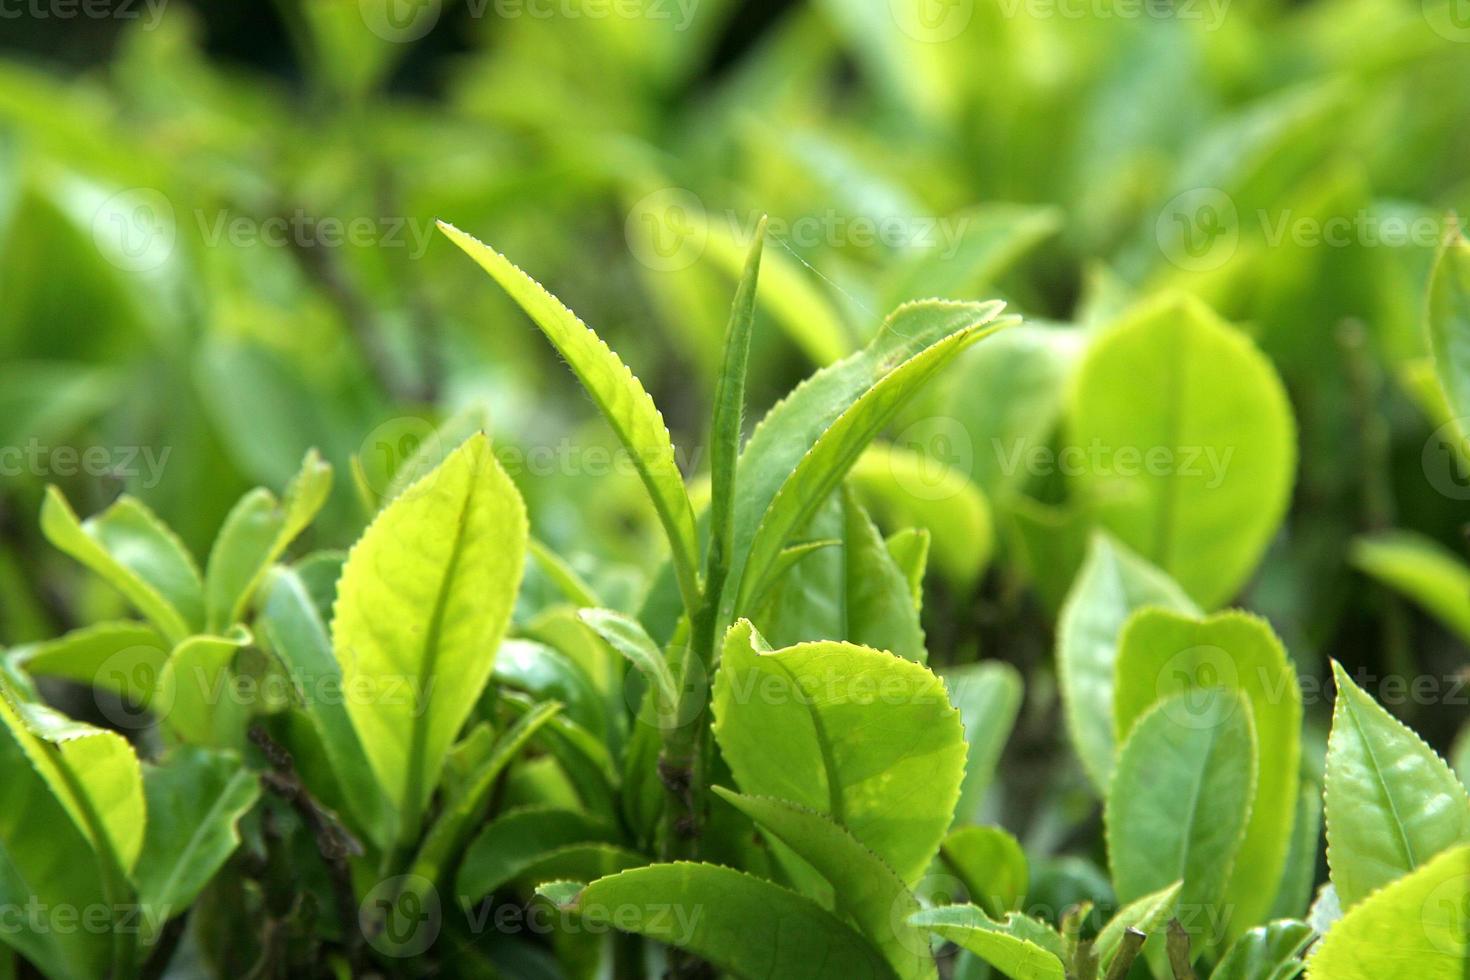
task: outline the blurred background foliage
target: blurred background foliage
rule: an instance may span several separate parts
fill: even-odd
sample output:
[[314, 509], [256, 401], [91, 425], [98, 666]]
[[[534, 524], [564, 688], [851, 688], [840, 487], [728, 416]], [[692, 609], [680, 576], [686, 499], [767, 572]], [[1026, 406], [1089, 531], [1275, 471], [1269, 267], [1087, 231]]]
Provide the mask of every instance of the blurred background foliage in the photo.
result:
[[[856, 348], [896, 303], [919, 296], [1004, 297], [1028, 325], [976, 347], [894, 430], [899, 451], [927, 454], [966, 473], [978, 492], [937, 521], [926, 625], [936, 663], [1003, 658], [1028, 673], [1027, 709], [1011, 751], [1039, 758], [1059, 751], [1050, 623], [1081, 557], [1086, 528], [1062, 478], [1006, 465], [1015, 446], [1057, 446], [1074, 365], [1093, 334], [1141, 300], [1172, 289], [1195, 295], [1252, 337], [1282, 373], [1298, 425], [1299, 463], [1289, 516], [1239, 602], [1270, 617], [1304, 674], [1322, 674], [1327, 655], [1369, 672], [1450, 676], [1464, 667], [1464, 641], [1354, 569], [1352, 543], [1364, 533], [1404, 527], [1462, 554], [1465, 488], [1434, 469], [1447, 411], [1428, 378], [1422, 308], [1438, 234], [1409, 241], [1357, 230], [1336, 246], [1279, 236], [1280, 221], [1344, 219], [1371, 231], [1418, 219], [1440, 228], [1470, 201], [1470, 27], [1431, 0], [1159, 0], [820, 0], [737, 4], [723, 0], [629, 0], [627, 17], [596, 1], [298, 0], [251, 4], [138, 1], [126, 17], [19, 16], [0, 23], [0, 445], [40, 450], [0, 478], [0, 645], [40, 639], [115, 611], [119, 602], [41, 540], [36, 520], [44, 484], [56, 481], [85, 515], [125, 490], [146, 500], [200, 553], [239, 494], [256, 483], [280, 489], [313, 445], [343, 474], [309, 546], [342, 548], [356, 537], [395, 465], [444, 418], [481, 410], [529, 505], [535, 531], [621, 606], [636, 608], [658, 563], [657, 533], [631, 470], [610, 464], [616, 444], [526, 319], [432, 228], [441, 217], [495, 244], [609, 339], [662, 405], [693, 481], [704, 477], [701, 427], [743, 242], [761, 212], [773, 216], [751, 377], [754, 417], [814, 367]], [[1233, 206], [1236, 234], [1224, 252], [1199, 251], [1178, 218], [1181, 195], [1197, 219], [1200, 200]], [[1446, 749], [1465, 710], [1403, 706], [1421, 732]], [[869, 488], [891, 530], [916, 518], [878, 472]], [[56, 447], [103, 447], [105, 473], [66, 466]]]

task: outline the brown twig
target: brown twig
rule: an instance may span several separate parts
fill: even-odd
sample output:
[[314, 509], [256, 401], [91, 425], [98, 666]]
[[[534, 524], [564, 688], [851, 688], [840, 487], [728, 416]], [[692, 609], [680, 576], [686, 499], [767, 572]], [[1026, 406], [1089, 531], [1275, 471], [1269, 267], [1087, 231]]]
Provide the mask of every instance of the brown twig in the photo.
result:
[[249, 732], [250, 740], [261, 749], [273, 769], [261, 775], [265, 787], [291, 805], [313, 834], [320, 854], [328, 872], [345, 947], [355, 975], [362, 964], [362, 935], [358, 918], [358, 905], [353, 887], [349, 858], [363, 854], [362, 845], [341, 824], [335, 815], [315, 799], [297, 774], [291, 755], [259, 725], [253, 725]]
[[1147, 938], [1144, 932], [1131, 926], [1126, 929], [1106, 975], [1106, 980], [1124, 980], [1128, 975]]
[[1169, 922], [1167, 940], [1167, 952], [1175, 980], [1197, 980], [1191, 961], [1190, 936], [1176, 917]]

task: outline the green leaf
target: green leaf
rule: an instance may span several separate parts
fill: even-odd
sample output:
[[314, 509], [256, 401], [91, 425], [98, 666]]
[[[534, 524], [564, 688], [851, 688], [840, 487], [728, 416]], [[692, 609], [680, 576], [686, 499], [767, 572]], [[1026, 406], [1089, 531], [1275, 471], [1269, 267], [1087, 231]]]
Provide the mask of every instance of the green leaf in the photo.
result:
[[693, 513], [664, 420], [646, 391], [617, 355], [585, 324], [539, 284], [497, 252], [453, 226], [440, 221], [439, 228], [496, 280], [535, 322], [568, 364], [631, 456], [670, 542], [672, 559], [687, 610], [697, 610], [701, 593], [698, 572], [699, 555]]
[[971, 588], [989, 564], [994, 548], [994, 530], [989, 501], [964, 472], [927, 453], [885, 443], [874, 443], [867, 448], [853, 469], [848, 481], [857, 488], [863, 500], [881, 516], [887, 526], [915, 526], [927, 529], [933, 542], [935, 563], [959, 589]]
[[151, 695], [168, 654], [164, 641], [155, 629], [142, 623], [126, 622], [105, 622], [74, 630], [57, 639], [12, 650], [16, 663], [34, 676], [58, 677], [130, 697], [143, 704]]
[[[33, 737], [5, 703], [0, 703], [0, 712], [8, 722], [0, 724], [0, 840], [0, 906], [22, 910], [30, 903], [42, 903], [51, 908], [67, 907], [81, 909], [104, 907], [108, 900], [87, 831], [78, 826], [43, 774], [53, 768], [35, 766]], [[26, 928], [22, 919], [21, 927], [0, 929], [0, 943], [8, 944], [47, 975], [59, 977], [100, 978], [108, 973], [110, 942], [107, 933], [83, 930], [64, 934], [53, 928]]]
[[140, 859], [132, 875], [146, 923], [158, 928], [167, 919], [182, 914], [240, 844], [239, 821], [260, 796], [260, 778], [244, 766], [235, 754], [186, 745], [173, 752], [162, 765], [145, 765], [143, 777], [147, 804], [147, 827]]
[[1160, 608], [1136, 611], [1124, 627], [1118, 656], [1115, 698], [1116, 734], [1121, 741], [1150, 706], [1175, 694], [1194, 696], [1219, 688], [1241, 692], [1248, 702], [1259, 762], [1247, 829], [1223, 900], [1233, 908], [1232, 937], [1266, 919], [1285, 865], [1298, 797], [1302, 699], [1294, 666], [1266, 621], [1242, 612], [1225, 612], [1202, 620]]
[[1105, 790], [1110, 777], [1115, 753], [1113, 698], [1119, 638], [1124, 623], [1134, 611], [1150, 605], [1190, 612], [1196, 611], [1193, 603], [1169, 577], [1101, 532], [1093, 535], [1086, 560], [1060, 613], [1057, 629], [1057, 652], [1059, 680], [1072, 743], [1095, 786]]
[[811, 900], [769, 882], [720, 866], [680, 862], [633, 869], [581, 886], [567, 881], [544, 886], [537, 892], [591, 924], [606, 925], [688, 950], [733, 975], [750, 980], [851, 980], [858, 977], [879, 980], [896, 976], [879, 954], [859, 933]]
[[637, 621], [623, 614], [608, 609], [582, 609], [577, 617], [593, 630], [615, 650], [622, 655], [652, 682], [660, 693], [660, 711], [673, 711], [679, 699], [679, 687], [662, 653], [656, 644]]
[[215, 633], [242, 621], [251, 598], [271, 565], [309, 524], [325, 503], [331, 488], [331, 468], [313, 450], [307, 456], [281, 502], [265, 488], [258, 488], [245, 495], [230, 512], [211, 550], [205, 577], [207, 629]]
[[1403, 594], [1441, 621], [1463, 639], [1470, 643], [1470, 567], [1456, 555], [1432, 539], [1407, 531], [1392, 531], [1357, 539], [1353, 544], [1352, 563], [1372, 577]]
[[1281, 920], [1251, 929], [1233, 942], [1210, 976], [1210, 980], [1290, 980], [1299, 975], [1304, 966], [1302, 954], [1315, 937], [1313, 929], [1303, 921]]
[[547, 806], [527, 806], [506, 812], [487, 825], [470, 844], [459, 867], [455, 885], [457, 894], [467, 901], [474, 901], [509, 883], [535, 873], [536, 866], [549, 854], [579, 845], [615, 843], [616, 835], [611, 828], [584, 813]]
[[546, 545], [533, 537], [529, 540], [529, 551], [544, 575], [554, 583], [568, 601], [579, 607], [599, 607], [603, 604], [591, 586], [583, 580], [567, 561]]
[[172, 532], [138, 500], [124, 496], [100, 514], [81, 523], [57, 487], [49, 487], [41, 515], [41, 528], [51, 544], [86, 566], [120, 591], [172, 643], [178, 643], [204, 624], [203, 588], [197, 567]]
[[[998, 304], [916, 303], [895, 310], [872, 345], [807, 380], [761, 422], [742, 456], [741, 490], [755, 495], [741, 502], [760, 500], [774, 459], [758, 457], [766, 443], [760, 434], [773, 425], [771, 438], [795, 436], [794, 445], [778, 455], [787, 457], [807, 444], [809, 448], [785, 473], [758, 523], [736, 520], [735, 569], [735, 611], [758, 590], [781, 550], [853, 468], [863, 451], [908, 402], [965, 348], [1004, 325], [995, 321], [1001, 308]], [[846, 397], [851, 393], [851, 401], [816, 403], [816, 398]], [[748, 479], [743, 470], [748, 457], [755, 472]], [[864, 384], [855, 390], [848, 385], [856, 381]]]
[[452, 799], [448, 800], [422, 844], [413, 865], [414, 873], [425, 880], [436, 881], [450, 861], [463, 846], [473, 822], [485, 812], [498, 779], [539, 731], [556, 716], [561, 707], [557, 702], [542, 702], [520, 717], [495, 743], [489, 754], [467, 774], [462, 786]]
[[721, 370], [716, 382], [711, 428], [711, 498], [709, 508], [708, 588], [712, 595], [705, 602], [716, 601], [726, 576], [733, 547], [736, 477], [743, 423], [750, 348], [753, 329], [755, 296], [766, 230], [766, 219], [763, 215], [756, 228], [737, 288], [725, 337]]
[[[383, 496], [383, 503], [395, 498], [406, 489], [441, 465], [449, 455], [477, 433], [489, 431], [490, 417], [488, 408], [481, 403], [472, 402], [442, 423], [425, 438], [419, 439], [416, 433], [405, 433], [403, 446], [387, 446], [384, 459], [397, 459], [398, 464], [391, 473], [385, 474], [388, 484]], [[412, 446], [411, 451], [397, 452]]]
[[890, 315], [872, 342], [863, 350], [814, 374], [774, 407], [756, 428], [740, 458], [732, 569], [722, 600], [721, 621], [729, 622], [758, 592], [792, 533], [801, 528], [846, 475], [866, 447], [916, 393], [964, 348], [1014, 320], [998, 320], [1003, 305], [934, 302], [906, 304]]
[[1382, 980], [1392, 977], [1411, 977], [1417, 980], [1466, 980], [1470, 949], [1470, 846], [1461, 846], [1446, 851], [1355, 905], [1335, 924], [1308, 960], [1308, 980]]
[[992, 783], [997, 765], [1015, 724], [1023, 699], [1023, 681], [1019, 672], [1009, 664], [998, 661], [987, 661], [945, 669], [942, 674], [951, 703], [960, 711], [967, 746], [965, 771], [959, 802], [955, 809], [954, 824], [958, 824], [977, 819], [987, 790]]
[[1069, 447], [1086, 461], [1071, 472], [1074, 488], [1095, 507], [1102, 524], [1133, 549], [1172, 576], [1202, 607], [1211, 608], [1230, 598], [1250, 575], [1286, 510], [1295, 470], [1295, 430], [1285, 391], [1270, 362], [1247, 340], [1194, 298], [1171, 297], [1152, 304], [1098, 337], [1078, 368], [1068, 426]]
[[1470, 805], [1465, 788], [1449, 768], [1417, 735], [1383, 709], [1334, 662], [1337, 695], [1328, 746], [1324, 792], [1328, 861], [1332, 881], [1343, 909], [1350, 910], [1374, 892], [1420, 867], [1441, 851], [1470, 840]]
[[1021, 909], [1029, 884], [1029, 869], [1026, 857], [1017, 839], [1001, 828], [988, 826], [966, 826], [950, 832], [941, 845], [940, 858], [963, 883], [972, 903], [979, 905], [991, 917], [1000, 917], [1009, 911]]
[[923, 604], [923, 582], [930, 552], [931, 534], [926, 528], [907, 527], [894, 533], [885, 540], [888, 552], [907, 580], [915, 609], [922, 612]]
[[950, 824], [963, 773], [965, 750], [960, 714], [949, 704], [942, 682], [924, 667], [884, 652], [840, 642], [812, 642], [770, 652], [748, 622], [740, 622], [728, 632], [714, 692], [715, 735], [740, 788], [746, 793], [784, 799], [830, 816], [893, 867], [906, 883], [921, 877]]
[[[1249, 707], [1243, 695], [1233, 691], [1214, 690], [1169, 696], [1140, 719], [1121, 748], [1107, 798], [1105, 816], [1109, 860], [1118, 899], [1126, 904], [1182, 881], [1180, 906], [1218, 911], [1247, 823], [1258, 763]], [[1195, 923], [1192, 932], [1214, 938], [1223, 934], [1230, 923], [1213, 921]]]
[[123, 873], [135, 866], [142, 846], [146, 811], [141, 768], [135, 751], [122, 735], [72, 720], [44, 705], [13, 701], [7, 686], [0, 685], [0, 719], [19, 743], [79, 829], [86, 834], [99, 854], [111, 855]]
[[228, 636], [197, 635], [189, 637], [173, 650], [158, 677], [158, 685], [150, 701], [150, 708], [182, 742], [243, 750], [247, 722], [256, 705], [244, 700], [249, 688], [235, 686], [233, 666], [237, 656], [251, 641], [250, 633], [237, 625]]
[[334, 651], [346, 690], [368, 689], [374, 696], [351, 696], [346, 706], [381, 787], [399, 811], [403, 838], [416, 837], [419, 819], [437, 782], [448, 749], [490, 677], [495, 651], [508, 623], [523, 567], [527, 536], [526, 516], [518, 492], [493, 456], [487, 437], [478, 434], [450, 455], [443, 464], [386, 506], [351, 550], [342, 573], [332, 629]]
[[893, 559], [883, 538], [849, 489], [845, 487], [826, 501], [804, 530], [806, 535], [819, 539], [783, 550], [759, 599], [750, 606], [751, 618], [775, 641], [784, 646], [807, 640], [840, 639], [887, 651], [921, 663], [927, 660], [924, 635], [908, 578]]
[[918, 901], [888, 865], [830, 817], [783, 800], [738, 794], [716, 786], [713, 791], [812, 866], [832, 887], [836, 910], [848, 916], [877, 947], [900, 978], [938, 978], [927, 938], [907, 920], [920, 909]]
[[1100, 931], [1093, 943], [1101, 964], [1105, 969], [1109, 966], [1127, 930], [1132, 927], [1148, 935], [1162, 932], [1170, 920], [1175, 917], [1178, 907], [1178, 901], [1183, 885], [1182, 879], [1165, 888], [1137, 899], [1120, 909]]
[[341, 668], [335, 658], [327, 628], [300, 572], [279, 566], [271, 571], [261, 593], [262, 599], [256, 625], [266, 643], [284, 667], [305, 714], [319, 738], [346, 805], [348, 817], [381, 850], [386, 850], [394, 840], [396, 816], [378, 783], [347, 708]]
[[1316, 783], [1304, 779], [1301, 784], [1296, 811], [1296, 815], [1284, 869], [1269, 918], [1274, 919], [1302, 918], [1306, 913], [1312, 899], [1322, 835], [1322, 791]]
[[953, 905], [923, 910], [910, 917], [911, 924], [927, 929], [971, 952], [1013, 980], [1065, 980], [1063, 965], [1057, 951], [1048, 949], [1036, 942], [1039, 922], [1026, 926], [1024, 917], [1014, 914], [999, 922], [993, 921], [978, 907], [967, 905]]
[[1457, 231], [1447, 238], [1437, 256], [1430, 278], [1427, 323], [1427, 331], [1440, 384], [1462, 436], [1470, 435], [1470, 243]]

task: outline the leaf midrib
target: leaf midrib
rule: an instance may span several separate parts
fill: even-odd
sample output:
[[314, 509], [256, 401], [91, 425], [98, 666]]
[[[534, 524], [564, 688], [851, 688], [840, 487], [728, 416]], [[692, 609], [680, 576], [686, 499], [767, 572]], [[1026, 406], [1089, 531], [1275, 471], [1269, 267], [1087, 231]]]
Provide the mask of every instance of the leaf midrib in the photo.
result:
[[468, 477], [468, 485], [455, 522], [455, 534], [450, 556], [436, 594], [435, 603], [425, 635], [414, 698], [415, 706], [408, 761], [409, 766], [402, 803], [405, 829], [417, 834], [417, 816], [423, 791], [426, 744], [430, 719], [427, 701], [431, 696], [430, 684], [436, 671], [441, 644], [441, 635], [450, 592], [463, 556], [467, 527], [467, 517], [476, 494], [479, 465], [472, 465]]
[[1376, 788], [1392, 819], [1392, 825], [1401, 845], [1409, 870], [1416, 868], [1419, 864], [1408, 836], [1394, 797], [1390, 791], [1381, 766], [1356, 708], [1349, 699], [1346, 703], [1347, 712], [1362, 745], [1373, 775]]

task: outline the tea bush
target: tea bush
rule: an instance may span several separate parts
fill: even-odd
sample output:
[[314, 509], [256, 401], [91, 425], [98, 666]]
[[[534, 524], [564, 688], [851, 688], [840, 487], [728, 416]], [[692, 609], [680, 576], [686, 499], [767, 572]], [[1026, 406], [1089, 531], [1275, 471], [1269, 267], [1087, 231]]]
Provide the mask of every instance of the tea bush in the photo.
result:
[[[1457, 6], [1377, 0], [1152, 5], [821, 0], [766, 11], [716, 0], [618, 5], [283, 1], [266, 11], [30, 3], [0, 68], [0, 957], [0, 977], [384, 976], [1116, 980], [1462, 980], [1470, 975], [1470, 566], [1463, 556], [1470, 445], [1470, 244], [1461, 233], [1470, 37]], [[219, 53], [239, 22], [280, 36], [248, 69]], [[105, 25], [109, 55], [76, 54], [56, 38], [78, 18]]]

